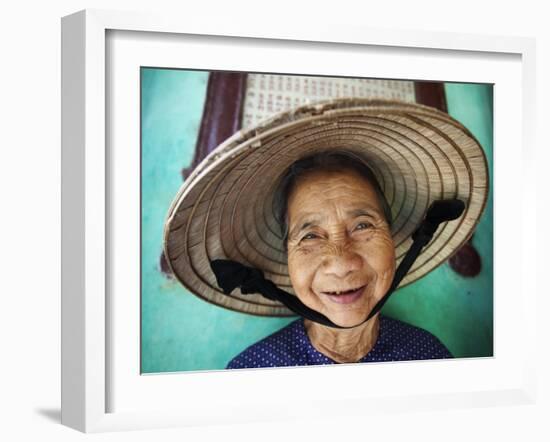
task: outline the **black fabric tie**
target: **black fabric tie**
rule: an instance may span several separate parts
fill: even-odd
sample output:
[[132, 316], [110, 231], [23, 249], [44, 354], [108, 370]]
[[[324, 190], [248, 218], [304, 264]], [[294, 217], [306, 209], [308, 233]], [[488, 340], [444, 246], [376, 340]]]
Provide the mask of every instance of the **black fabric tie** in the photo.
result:
[[[265, 278], [261, 270], [245, 266], [235, 261], [218, 259], [210, 262], [218, 284], [225, 294], [229, 295], [235, 288], [240, 287], [242, 294], [258, 293], [271, 300], [278, 301], [295, 313], [305, 318], [324, 325], [336, 328], [353, 328], [351, 327], [343, 327], [333, 323], [329, 318], [303, 304], [297, 297], [279, 288], [271, 281]], [[396, 271], [390, 288], [381, 300], [377, 303], [364, 322], [368, 320], [378, 313], [407, 273], [425, 245], [429, 244], [440, 223], [457, 219], [465, 209], [465, 203], [456, 199], [434, 201], [428, 210], [424, 220], [412, 235], [413, 242]]]
[[213, 260], [210, 264], [215, 275], [219, 286], [225, 294], [229, 295], [235, 288], [240, 287], [243, 294], [259, 293], [268, 299], [278, 301], [297, 314], [316, 322], [333, 327], [339, 327], [330, 321], [327, 317], [303, 304], [297, 297], [279, 288], [271, 281], [265, 278], [262, 271], [258, 269], [245, 266], [237, 262], [229, 260]]

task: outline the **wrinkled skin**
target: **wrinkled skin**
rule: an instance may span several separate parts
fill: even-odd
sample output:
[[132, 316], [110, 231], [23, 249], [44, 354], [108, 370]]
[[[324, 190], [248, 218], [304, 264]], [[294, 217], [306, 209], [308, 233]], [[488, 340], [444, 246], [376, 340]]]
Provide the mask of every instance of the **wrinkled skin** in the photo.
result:
[[363, 322], [376, 304], [389, 289], [395, 272], [395, 250], [390, 230], [374, 189], [368, 180], [353, 171], [329, 171], [319, 170], [300, 177], [289, 197], [288, 204], [288, 267], [290, 277], [295, 293], [304, 304], [328, 317], [333, 323], [352, 329], [337, 329], [306, 321], [306, 328], [313, 345], [321, 352], [339, 362], [350, 362], [359, 359], [367, 353], [376, 341], [378, 330], [378, 314], [367, 322]]

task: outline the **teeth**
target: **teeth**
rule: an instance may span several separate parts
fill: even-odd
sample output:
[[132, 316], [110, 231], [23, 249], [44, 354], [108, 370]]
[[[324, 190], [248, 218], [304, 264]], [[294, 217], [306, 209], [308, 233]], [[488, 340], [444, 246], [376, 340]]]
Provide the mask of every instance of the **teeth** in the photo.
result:
[[343, 291], [339, 291], [327, 292], [334, 295], [339, 295], [345, 293], [350, 293], [355, 291], [358, 289], [350, 289], [352, 290]]

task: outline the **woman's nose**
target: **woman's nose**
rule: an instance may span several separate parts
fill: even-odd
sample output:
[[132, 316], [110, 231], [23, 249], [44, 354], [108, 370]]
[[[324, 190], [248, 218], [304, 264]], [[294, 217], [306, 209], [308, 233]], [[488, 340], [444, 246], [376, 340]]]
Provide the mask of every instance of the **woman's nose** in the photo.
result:
[[360, 270], [362, 263], [362, 258], [357, 254], [351, 251], [342, 251], [340, 250], [326, 255], [323, 262], [324, 272], [328, 275], [332, 275], [342, 279], [352, 272]]

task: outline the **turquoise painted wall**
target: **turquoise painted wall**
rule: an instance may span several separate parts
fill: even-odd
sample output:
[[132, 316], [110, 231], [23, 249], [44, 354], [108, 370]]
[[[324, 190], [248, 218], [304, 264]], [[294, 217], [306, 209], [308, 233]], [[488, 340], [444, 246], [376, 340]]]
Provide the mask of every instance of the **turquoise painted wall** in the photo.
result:
[[[143, 68], [141, 73], [142, 83], [142, 285], [141, 301], [142, 311], [142, 373], [150, 373], [223, 369], [230, 359], [251, 344], [281, 328], [296, 318], [263, 318], [230, 311], [207, 303], [189, 293], [178, 282], [167, 278], [160, 270], [159, 258], [162, 248], [163, 225], [168, 208], [182, 182], [181, 169], [191, 164], [205, 97], [208, 72]], [[482, 257], [482, 274], [472, 279], [465, 279], [454, 273], [446, 263], [421, 280], [396, 292], [382, 311], [386, 314], [423, 327], [438, 336], [456, 357], [492, 356], [492, 305], [492, 197], [474, 237], [474, 244]], [[492, 87], [483, 85], [445, 84], [449, 113], [468, 127], [481, 143], [490, 159], [492, 177]]]

